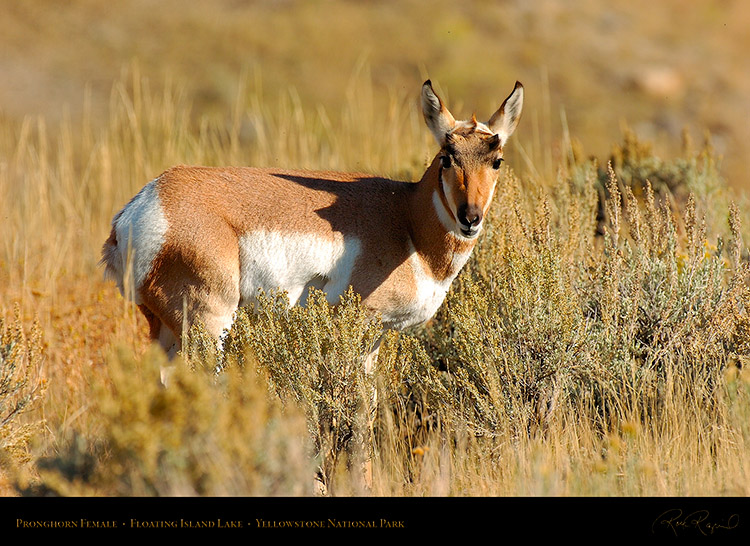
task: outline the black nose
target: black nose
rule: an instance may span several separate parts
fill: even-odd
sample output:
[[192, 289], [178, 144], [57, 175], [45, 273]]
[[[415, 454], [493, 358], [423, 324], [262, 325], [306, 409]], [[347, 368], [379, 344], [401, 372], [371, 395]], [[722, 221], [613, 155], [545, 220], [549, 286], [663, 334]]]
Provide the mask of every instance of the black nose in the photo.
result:
[[482, 211], [477, 205], [462, 205], [458, 211], [458, 219], [464, 226], [473, 227], [479, 224], [482, 218]]

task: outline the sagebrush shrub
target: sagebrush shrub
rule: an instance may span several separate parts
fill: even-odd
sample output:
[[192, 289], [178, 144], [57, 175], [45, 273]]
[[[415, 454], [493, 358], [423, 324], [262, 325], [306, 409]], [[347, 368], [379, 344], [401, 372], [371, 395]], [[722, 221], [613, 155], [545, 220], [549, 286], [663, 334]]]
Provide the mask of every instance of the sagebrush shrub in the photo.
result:
[[24, 331], [21, 321], [19, 307], [15, 306], [13, 320], [7, 324], [0, 314], [0, 451], [7, 456], [6, 462], [12, 465], [27, 462], [30, 458], [27, 446], [32, 435], [38, 433], [42, 423], [37, 418], [24, 422], [21, 416], [36, 407], [44, 392], [45, 382], [42, 376], [43, 353], [42, 348], [41, 331], [36, 320], [29, 332]]
[[308, 430], [319, 460], [323, 478], [329, 489], [340, 460], [369, 459], [369, 411], [374, 384], [373, 378], [365, 373], [365, 361], [378, 344], [382, 329], [380, 320], [365, 310], [359, 297], [349, 289], [335, 306], [329, 304], [324, 293], [311, 288], [304, 307], [290, 307], [286, 293], [268, 295], [260, 294], [252, 308], [239, 310], [234, 323], [224, 339], [223, 365], [241, 364], [249, 358], [267, 373], [272, 390], [285, 402], [294, 404], [307, 415]]
[[[141, 358], [135, 358], [125, 350], [118, 351], [108, 362], [110, 382], [93, 386], [92, 403], [98, 419], [96, 429], [86, 434], [74, 430], [61, 444], [57, 454], [41, 458], [38, 463], [39, 479], [27, 487], [26, 494], [137, 496], [234, 495], [304, 495], [312, 493], [313, 468], [303, 418], [293, 406], [286, 408], [269, 392], [266, 374], [252, 366], [227, 369], [220, 375], [195, 363], [189, 365], [181, 359], [168, 363], [162, 351], [154, 346]], [[168, 389], [159, 382], [160, 367], [172, 365]]]

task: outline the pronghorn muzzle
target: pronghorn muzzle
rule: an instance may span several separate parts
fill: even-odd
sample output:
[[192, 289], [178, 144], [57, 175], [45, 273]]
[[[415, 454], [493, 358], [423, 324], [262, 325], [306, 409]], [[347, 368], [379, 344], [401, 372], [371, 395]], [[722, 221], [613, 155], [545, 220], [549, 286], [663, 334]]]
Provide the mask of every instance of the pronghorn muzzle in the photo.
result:
[[474, 204], [465, 204], [460, 206], [457, 212], [457, 218], [460, 224], [460, 228], [463, 235], [467, 237], [475, 237], [479, 232], [483, 216], [482, 208]]

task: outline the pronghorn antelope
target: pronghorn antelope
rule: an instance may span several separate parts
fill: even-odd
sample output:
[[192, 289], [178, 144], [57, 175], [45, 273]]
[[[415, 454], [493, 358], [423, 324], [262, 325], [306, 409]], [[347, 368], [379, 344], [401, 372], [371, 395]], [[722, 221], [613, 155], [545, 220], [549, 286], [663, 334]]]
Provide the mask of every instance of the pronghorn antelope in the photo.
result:
[[183, 327], [198, 318], [218, 340], [231, 324], [237, 307], [251, 304], [259, 289], [269, 292], [280, 289], [287, 292], [291, 304], [303, 304], [310, 286], [322, 289], [332, 303], [351, 285], [366, 307], [380, 314], [385, 328], [403, 329], [429, 320], [444, 300], [450, 284], [471, 255], [493, 195], [506, 141], [517, 126], [523, 103], [523, 88], [520, 82], [487, 123], [455, 120], [427, 80], [422, 87], [421, 104], [426, 123], [441, 148], [418, 183], [404, 182], [360, 174], [262, 168], [218, 168], [177, 166], [150, 182], [113, 218], [111, 233], [103, 248], [103, 263], [125, 297], [130, 295], [148, 320], [151, 337], [172, 355], [179, 350]]

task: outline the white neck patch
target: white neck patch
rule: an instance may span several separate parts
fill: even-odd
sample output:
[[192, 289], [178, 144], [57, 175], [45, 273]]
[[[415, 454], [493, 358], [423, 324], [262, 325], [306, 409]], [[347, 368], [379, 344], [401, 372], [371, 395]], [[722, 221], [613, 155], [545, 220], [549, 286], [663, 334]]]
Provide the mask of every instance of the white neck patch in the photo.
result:
[[[440, 222], [447, 232], [454, 236], [458, 236], [456, 232], [456, 225], [453, 219], [446, 209], [445, 205], [440, 197], [438, 190], [434, 190], [432, 200], [433, 206]], [[447, 194], [445, 199], [448, 199]], [[442, 185], [442, 178], [441, 183]]]

